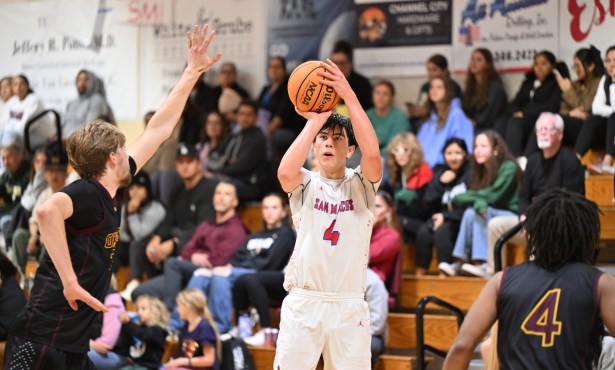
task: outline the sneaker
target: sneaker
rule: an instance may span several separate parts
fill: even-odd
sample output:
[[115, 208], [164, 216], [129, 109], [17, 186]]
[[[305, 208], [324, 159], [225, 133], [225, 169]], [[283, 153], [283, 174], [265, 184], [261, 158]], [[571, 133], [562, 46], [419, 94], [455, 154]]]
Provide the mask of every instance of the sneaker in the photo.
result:
[[464, 263], [461, 267], [461, 271], [465, 274], [472, 276], [479, 277], [488, 278], [492, 275], [488, 273], [488, 267], [487, 263], [485, 263], [478, 265], [473, 265], [468, 263]]
[[140, 284], [141, 283], [137, 280], [131, 280], [123, 291], [120, 292], [120, 294], [125, 301], [129, 302], [133, 301], [131, 296], [133, 292]]
[[454, 276], [458, 275], [460, 270], [461, 264], [460, 262], [455, 262], [451, 263], [441, 262], [438, 266], [439, 271], [449, 276]]
[[249, 345], [254, 346], [263, 346], [265, 343], [266, 338], [264, 329], [261, 329], [255, 334], [251, 336], [244, 339], [244, 342]]

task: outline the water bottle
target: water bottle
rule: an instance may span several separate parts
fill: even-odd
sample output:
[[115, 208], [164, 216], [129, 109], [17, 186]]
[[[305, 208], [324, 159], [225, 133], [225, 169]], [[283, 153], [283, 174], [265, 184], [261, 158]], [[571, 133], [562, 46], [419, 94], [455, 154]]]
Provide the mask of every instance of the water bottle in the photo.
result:
[[246, 312], [242, 312], [238, 318], [238, 324], [240, 337], [245, 339], [252, 336], [252, 324], [250, 315]]

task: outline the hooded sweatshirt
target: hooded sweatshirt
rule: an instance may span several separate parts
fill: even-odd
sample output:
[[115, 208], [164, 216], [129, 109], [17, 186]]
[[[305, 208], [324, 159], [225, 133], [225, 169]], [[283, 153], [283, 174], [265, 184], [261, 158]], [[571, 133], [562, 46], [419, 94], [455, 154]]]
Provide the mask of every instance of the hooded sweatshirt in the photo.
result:
[[88, 85], [85, 93], [80, 93], [76, 99], [70, 101], [67, 105], [66, 111], [62, 121], [62, 136], [67, 137], [78, 128], [95, 119], [101, 117], [107, 117], [113, 120], [111, 110], [106, 100], [103, 82], [95, 75], [91, 71], [85, 71], [88, 75]]

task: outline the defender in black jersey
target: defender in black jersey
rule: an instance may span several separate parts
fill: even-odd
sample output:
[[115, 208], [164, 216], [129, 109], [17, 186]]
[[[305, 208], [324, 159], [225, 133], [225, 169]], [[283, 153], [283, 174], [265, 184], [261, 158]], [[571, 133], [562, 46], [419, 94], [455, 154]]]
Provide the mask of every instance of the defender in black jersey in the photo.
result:
[[467, 369], [473, 350], [494, 322], [498, 320], [497, 352], [501, 369], [591, 369], [600, 356], [602, 325], [606, 325], [610, 332], [615, 332], [615, 278], [591, 266], [598, 247], [600, 228], [597, 205], [578, 194], [562, 189], [554, 189], [539, 196], [526, 211], [527, 218], [524, 225], [530, 262], [509, 268], [491, 278], [468, 313], [455, 342], [444, 364], [444, 369]]
[[42, 260], [37, 271], [29, 302], [16, 319], [7, 342], [4, 369], [84, 369], [93, 368], [87, 357], [90, 339], [99, 336], [100, 326], [97, 321], [102, 319], [100, 311], [107, 311], [102, 302], [109, 286], [116, 243], [119, 239], [120, 203], [116, 195], [119, 188], [129, 185], [132, 176], [144, 165], [164, 140], [170, 136], [192, 89], [199, 77], [220, 59], [221, 52], [210, 58], [206, 53], [215, 32], [207, 33], [207, 25], [200, 32], [197, 26], [188, 35], [188, 64], [178, 83], [150, 121], [145, 131], [130, 150], [125, 150], [125, 137], [115, 126], [101, 120], [95, 120], [75, 131], [66, 142], [70, 162], [81, 178], [49, 198], [37, 211], [41, 235], [48, 253]]

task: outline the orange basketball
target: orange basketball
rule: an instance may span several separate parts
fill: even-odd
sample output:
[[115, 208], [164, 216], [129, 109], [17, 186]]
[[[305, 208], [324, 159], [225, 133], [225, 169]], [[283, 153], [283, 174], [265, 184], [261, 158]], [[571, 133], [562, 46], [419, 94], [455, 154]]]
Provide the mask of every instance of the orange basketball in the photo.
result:
[[319, 61], [307, 61], [296, 67], [289, 78], [288, 85], [288, 93], [291, 101], [300, 111], [325, 112], [333, 109], [339, 100], [339, 96], [333, 87], [322, 84], [323, 77], [318, 75], [318, 71], [325, 71], [324, 67], [321, 66]]

